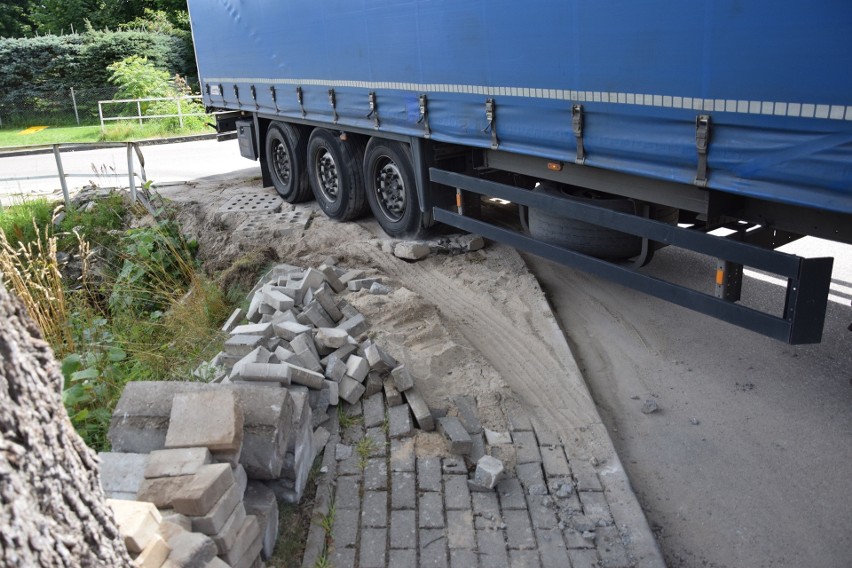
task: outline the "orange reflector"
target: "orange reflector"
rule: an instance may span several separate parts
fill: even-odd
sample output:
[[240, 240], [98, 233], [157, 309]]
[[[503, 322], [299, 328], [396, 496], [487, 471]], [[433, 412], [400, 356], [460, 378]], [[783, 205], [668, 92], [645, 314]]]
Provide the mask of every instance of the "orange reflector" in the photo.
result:
[[346, 132], [341, 132], [339, 138], [342, 141], [346, 141], [348, 137]]
[[456, 196], [456, 206], [460, 208], [461, 206], [462, 208], [462, 195], [461, 193], [457, 193]]
[[563, 164], [560, 162], [548, 162], [547, 166], [549, 170], [553, 171], [557, 171], [557, 172], [562, 170]]
[[716, 274], [716, 284], [720, 286], [724, 285], [724, 278], [725, 274], [723, 269], [719, 268], [721, 269], [717, 269]]

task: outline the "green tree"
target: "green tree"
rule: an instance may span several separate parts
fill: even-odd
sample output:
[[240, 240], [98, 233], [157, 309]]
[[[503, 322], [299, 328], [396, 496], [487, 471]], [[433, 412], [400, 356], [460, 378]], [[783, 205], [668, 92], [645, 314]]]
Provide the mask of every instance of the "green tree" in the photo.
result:
[[103, 12], [104, 3], [100, 0], [39, 0], [32, 4], [30, 17], [35, 24], [37, 31], [43, 34], [60, 34], [85, 31], [88, 22], [96, 26], [101, 24], [100, 16]]
[[158, 68], [145, 57], [133, 55], [108, 66], [108, 70], [112, 73], [109, 80], [120, 88], [115, 98], [143, 98], [175, 96], [175, 91], [170, 81], [172, 76], [166, 71]]
[[4, 0], [0, 5], [0, 37], [22, 37], [32, 34], [33, 23], [29, 17], [30, 5], [30, 0]]

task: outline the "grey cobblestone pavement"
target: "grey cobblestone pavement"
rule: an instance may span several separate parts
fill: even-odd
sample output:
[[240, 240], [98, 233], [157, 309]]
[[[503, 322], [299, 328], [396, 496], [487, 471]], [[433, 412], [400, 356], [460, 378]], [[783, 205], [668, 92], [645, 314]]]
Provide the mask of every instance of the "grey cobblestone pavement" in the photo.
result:
[[[494, 437], [495, 445], [484, 444], [482, 451], [506, 460], [507, 473], [494, 490], [484, 492], [468, 486], [475, 464], [469, 456], [460, 456], [418, 447], [417, 429], [404, 437], [389, 437], [389, 410], [380, 394], [367, 403], [346, 407], [347, 428], [340, 428], [337, 414], [325, 425], [332, 434], [325, 448], [317, 501], [302, 568], [325, 566], [344, 568], [423, 567], [482, 568], [628, 568], [636, 565], [624, 540], [630, 536], [616, 525], [595, 464], [572, 454], [562, 440], [518, 410], [503, 414], [511, 445], [504, 444], [506, 436]], [[471, 436], [482, 435], [474, 397], [465, 397], [457, 411]], [[369, 414], [370, 429], [365, 427], [365, 409]]]

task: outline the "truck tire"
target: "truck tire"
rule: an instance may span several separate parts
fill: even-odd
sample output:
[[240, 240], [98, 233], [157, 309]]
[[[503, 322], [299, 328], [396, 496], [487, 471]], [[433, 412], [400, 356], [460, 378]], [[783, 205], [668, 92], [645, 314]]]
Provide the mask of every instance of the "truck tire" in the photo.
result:
[[348, 221], [362, 216], [368, 209], [364, 188], [362, 165], [364, 150], [362, 145], [354, 140], [342, 140], [327, 129], [317, 128], [312, 133], [308, 142], [307, 157], [307, 168], [311, 187], [315, 199], [322, 210], [330, 218], [342, 221]]
[[281, 197], [289, 203], [296, 203], [307, 201], [312, 195], [305, 166], [307, 153], [307, 138], [302, 131], [288, 124], [280, 122], [274, 122], [269, 125], [265, 142], [265, 156], [269, 169], [273, 185]]
[[[621, 260], [637, 256], [641, 253], [642, 243], [641, 237], [621, 232], [563, 216], [558, 213], [541, 209], [521, 207], [522, 223], [533, 238], [595, 257]], [[630, 199], [567, 186], [545, 182], [533, 190], [551, 195], [562, 197], [619, 212], [634, 214], [636, 210], [634, 201]], [[677, 224], [679, 211], [672, 207], [653, 205], [649, 214], [652, 219], [672, 224]], [[654, 243], [656, 249], [666, 245], [659, 243]]]
[[410, 237], [421, 236], [426, 231], [423, 227], [423, 215], [419, 208], [413, 165], [408, 149], [398, 142], [372, 138], [367, 146], [364, 158], [364, 178], [367, 201], [378, 223], [390, 237]]

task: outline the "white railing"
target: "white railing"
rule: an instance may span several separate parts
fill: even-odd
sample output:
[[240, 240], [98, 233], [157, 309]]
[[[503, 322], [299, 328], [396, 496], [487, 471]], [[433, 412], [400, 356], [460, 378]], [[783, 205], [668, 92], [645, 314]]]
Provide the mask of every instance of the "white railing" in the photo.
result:
[[[202, 99], [201, 95], [183, 95], [185, 96], [150, 98], [107, 100], [98, 101], [98, 106], [101, 131], [104, 131], [105, 121], [138, 120], [141, 126], [143, 119], [171, 118], [178, 117], [181, 129], [183, 126], [183, 118], [189, 116], [207, 116], [204, 112], [186, 113], [182, 112], [181, 103], [182, 100], [193, 100]], [[177, 114], [142, 114], [142, 102], [171, 101], [176, 102], [177, 110]], [[136, 103], [137, 115], [110, 117], [105, 117], [103, 111], [103, 105], [112, 104], [125, 104], [128, 103]]]

